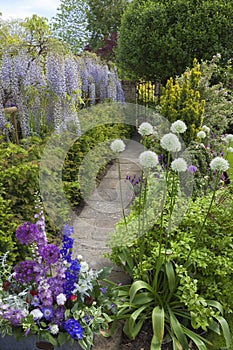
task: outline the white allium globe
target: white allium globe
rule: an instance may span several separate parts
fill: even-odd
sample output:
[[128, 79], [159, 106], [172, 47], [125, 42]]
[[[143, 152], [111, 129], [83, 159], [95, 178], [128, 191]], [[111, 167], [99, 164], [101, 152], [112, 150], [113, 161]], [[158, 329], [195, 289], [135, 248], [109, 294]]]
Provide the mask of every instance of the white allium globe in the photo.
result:
[[163, 136], [160, 141], [160, 145], [166, 150], [170, 152], [177, 152], [181, 150], [181, 144], [177, 136], [172, 133], [168, 133]]
[[208, 126], [204, 125], [202, 127], [202, 131], [203, 131], [207, 134], [211, 133], [210, 132], [210, 128]]
[[117, 139], [115, 140], [111, 143], [110, 147], [113, 152], [118, 153], [123, 152], [125, 149], [125, 144], [121, 139]]
[[173, 133], [177, 133], [178, 134], [183, 133], [187, 130], [187, 126], [186, 125], [183, 121], [179, 120], [178, 120], [173, 123], [172, 124], [170, 129]]
[[197, 137], [201, 139], [207, 138], [206, 137], [206, 132], [204, 131], [200, 131], [197, 133]]
[[225, 141], [228, 143], [233, 142], [233, 134], [228, 134], [227, 136], [226, 134]]
[[232, 153], [233, 151], [233, 147], [228, 147], [227, 150], [227, 152]]
[[219, 172], [221, 171], [222, 172], [227, 171], [229, 168], [229, 164], [227, 160], [221, 157], [216, 157], [210, 162], [210, 166], [211, 170]]
[[139, 161], [142, 167], [145, 168], [152, 168], [156, 166], [159, 162], [158, 157], [156, 153], [151, 151], [145, 151], [141, 153], [139, 157]]
[[138, 131], [140, 135], [145, 136], [152, 135], [154, 132], [153, 126], [149, 123], [148, 122], [144, 122], [138, 127]]
[[171, 167], [173, 171], [181, 172], [185, 172], [187, 170], [188, 166], [186, 161], [182, 158], [176, 158], [178, 159], [173, 160], [171, 164]]

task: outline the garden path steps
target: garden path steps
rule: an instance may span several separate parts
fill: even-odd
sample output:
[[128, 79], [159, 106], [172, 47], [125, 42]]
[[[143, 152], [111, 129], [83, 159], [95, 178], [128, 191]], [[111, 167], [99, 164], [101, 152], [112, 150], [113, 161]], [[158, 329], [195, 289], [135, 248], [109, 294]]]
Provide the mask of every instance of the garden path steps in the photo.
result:
[[[141, 168], [138, 162], [138, 158], [144, 147], [139, 142], [139, 137], [137, 134], [133, 139], [127, 142], [125, 151], [121, 153], [119, 158], [120, 162], [121, 186], [119, 185], [119, 180], [118, 163], [115, 159], [108, 167], [106, 173], [101, 180], [98, 186], [93, 192], [91, 196], [86, 200], [84, 205], [74, 222], [74, 254], [83, 256], [84, 260], [88, 262], [91, 267], [98, 270], [105, 266], [113, 265], [107, 258], [102, 255], [110, 251], [107, 244], [109, 237], [113, 231], [115, 225], [123, 216], [121, 204], [123, 201], [126, 215], [129, 211], [129, 206], [133, 198], [133, 188], [129, 180], [125, 180], [127, 175], [139, 177], [141, 174]], [[119, 267], [114, 266], [111, 275], [111, 279], [117, 282], [125, 283], [128, 278]], [[120, 192], [120, 186], [123, 189]]]

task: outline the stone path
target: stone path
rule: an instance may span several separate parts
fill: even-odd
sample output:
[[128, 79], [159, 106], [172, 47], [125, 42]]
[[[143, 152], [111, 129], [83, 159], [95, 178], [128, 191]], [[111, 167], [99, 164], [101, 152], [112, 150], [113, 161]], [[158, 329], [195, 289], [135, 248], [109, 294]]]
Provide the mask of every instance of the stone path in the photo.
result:
[[[138, 162], [139, 155], [143, 150], [143, 146], [134, 139], [127, 142], [126, 150], [120, 154], [121, 183], [122, 191], [122, 198], [120, 192], [118, 165], [116, 160], [107, 170], [106, 174], [102, 179], [99, 185], [94, 191], [90, 197], [86, 200], [83, 208], [74, 222], [74, 252], [82, 255], [92, 268], [97, 269], [112, 264], [109, 260], [103, 257], [103, 253], [110, 252], [106, 245], [109, 236], [114, 229], [115, 224], [123, 217], [122, 208], [122, 201], [124, 204], [125, 212], [129, 212], [129, 205], [132, 201], [133, 197], [133, 188], [129, 181], [125, 179], [127, 175], [139, 177], [141, 173], [141, 168]], [[112, 279], [118, 282], [124, 282], [125, 276], [119, 268], [113, 267]]]

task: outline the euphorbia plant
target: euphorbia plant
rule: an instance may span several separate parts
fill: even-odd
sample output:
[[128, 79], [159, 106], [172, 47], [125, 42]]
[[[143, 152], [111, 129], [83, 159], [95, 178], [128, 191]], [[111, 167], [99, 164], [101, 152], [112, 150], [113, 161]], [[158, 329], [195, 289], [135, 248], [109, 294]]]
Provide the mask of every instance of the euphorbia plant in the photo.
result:
[[[223, 309], [220, 303], [215, 300], [207, 300], [198, 293], [198, 285], [194, 275], [189, 274], [192, 264], [192, 255], [195, 250], [199, 238], [207, 222], [210, 211], [214, 203], [215, 196], [222, 172], [227, 171], [229, 166], [228, 162], [222, 157], [216, 157], [211, 161], [210, 166], [215, 175], [215, 185], [207, 211], [198, 233], [190, 246], [186, 247], [187, 253], [186, 258], [179, 261], [171, 249], [170, 241], [173, 228], [180, 210], [182, 210], [182, 177], [190, 168], [188, 161], [180, 156], [181, 144], [177, 135], [185, 131], [184, 122], [178, 121], [171, 125], [171, 132], [163, 136], [160, 141], [160, 145], [168, 152], [167, 157], [168, 161], [162, 175], [158, 175], [158, 164], [149, 162], [141, 162], [145, 186], [141, 187], [142, 191], [136, 203], [137, 209], [127, 219], [127, 231], [131, 227], [136, 215], [141, 222], [151, 222], [151, 218], [146, 216], [149, 209], [147, 205], [147, 196], [151, 195], [150, 186], [146, 186], [145, 176], [150, 180], [151, 173], [155, 174], [159, 184], [163, 183], [162, 189], [163, 197], [157, 197], [157, 201], [161, 201], [161, 208], [160, 215], [155, 216], [152, 231], [148, 226], [141, 224], [137, 227], [143, 227], [155, 233], [148, 236], [155, 240], [150, 257], [146, 259], [147, 249], [150, 250], [150, 243], [147, 239], [147, 231], [138, 232], [138, 238], [123, 246], [113, 247], [113, 257], [119, 253], [118, 259], [126, 266], [126, 270], [131, 273], [132, 283], [128, 285], [119, 287], [118, 318], [125, 320], [124, 331], [130, 339], [134, 339], [140, 331], [143, 323], [150, 318], [152, 324], [153, 334], [151, 342], [151, 350], [160, 350], [164, 341], [168, 340], [172, 342], [173, 349], [189, 349], [192, 341], [199, 350], [206, 350], [206, 344], [212, 345], [201, 333], [210, 329], [220, 334], [220, 325], [226, 342], [226, 346], [230, 347], [230, 334], [228, 325], [223, 316]], [[122, 229], [122, 224], [116, 228], [116, 235], [120, 236]], [[140, 159], [145, 159], [144, 156], [149, 150], [140, 155]], [[172, 154], [175, 159], [171, 161]], [[112, 245], [116, 243], [113, 238]], [[147, 174], [150, 168], [150, 175]]]

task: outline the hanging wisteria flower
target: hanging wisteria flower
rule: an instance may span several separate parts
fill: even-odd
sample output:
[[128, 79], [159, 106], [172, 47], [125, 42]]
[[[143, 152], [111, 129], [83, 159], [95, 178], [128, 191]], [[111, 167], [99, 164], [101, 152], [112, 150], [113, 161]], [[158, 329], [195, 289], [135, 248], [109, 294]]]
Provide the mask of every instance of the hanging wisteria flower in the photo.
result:
[[169, 134], [166, 134], [161, 138], [160, 143], [161, 147], [170, 152], [179, 152], [181, 149], [181, 144], [177, 136], [172, 133], [167, 133]]
[[186, 171], [188, 166], [187, 167], [187, 162], [182, 158], [178, 158], [174, 160], [173, 160], [171, 164], [171, 167], [173, 171], [181, 172], [185, 172]]
[[210, 132], [210, 128], [208, 126], [204, 125], [202, 127], [202, 131], [203, 131], [207, 134], [211, 133]]
[[201, 139], [207, 138], [206, 137], [206, 132], [204, 131], [200, 131], [197, 133], [197, 137]]
[[229, 168], [229, 164], [227, 160], [221, 157], [216, 157], [210, 162], [210, 166], [211, 170], [219, 172], [223, 172], [228, 170]]
[[228, 147], [227, 150], [227, 152], [232, 153], [233, 151], [233, 147]]
[[143, 122], [138, 128], [138, 133], [143, 136], [147, 136], [152, 135], [154, 131], [153, 127], [150, 123], [146, 122]]
[[226, 134], [225, 140], [228, 144], [229, 143], [233, 142], [233, 134], [228, 134], [227, 136]]
[[172, 122], [171, 129], [170, 127], [171, 132], [176, 133], [178, 134], [183, 133], [187, 130], [187, 126], [186, 125], [183, 121], [179, 120], [175, 121], [173, 124]]
[[121, 139], [117, 139], [115, 140], [111, 143], [110, 147], [113, 152], [118, 153], [123, 152], [125, 149], [125, 144]]
[[139, 157], [139, 162], [143, 168], [152, 168], [159, 164], [158, 156], [155, 152], [149, 151], [145, 151], [141, 153]]

